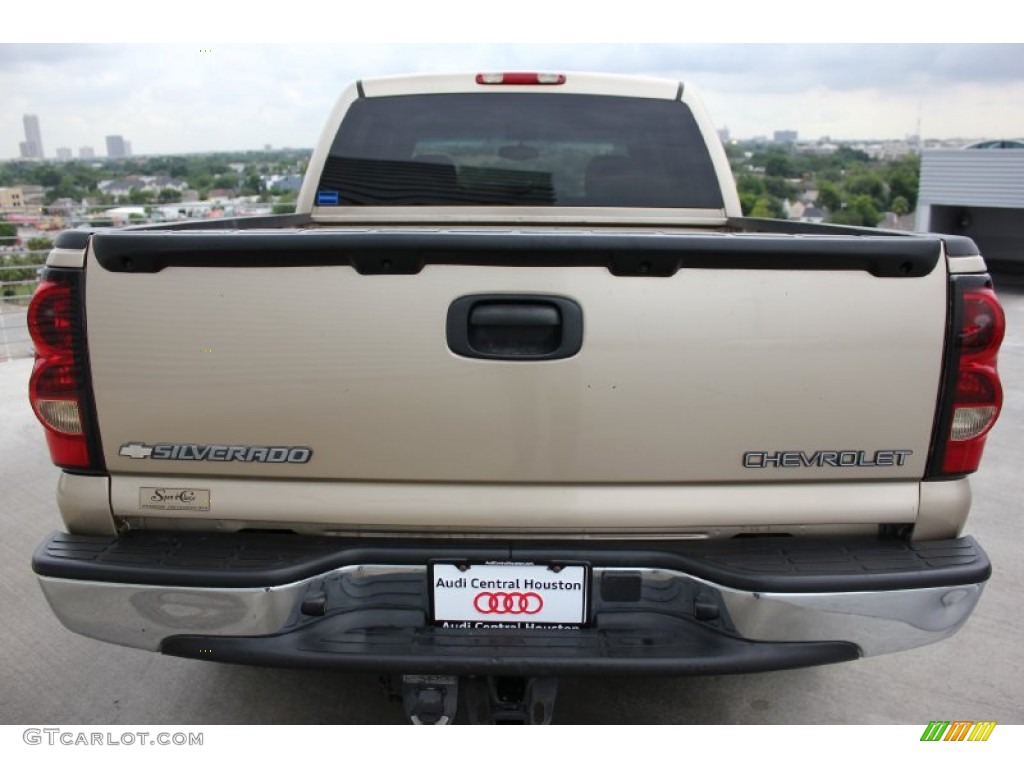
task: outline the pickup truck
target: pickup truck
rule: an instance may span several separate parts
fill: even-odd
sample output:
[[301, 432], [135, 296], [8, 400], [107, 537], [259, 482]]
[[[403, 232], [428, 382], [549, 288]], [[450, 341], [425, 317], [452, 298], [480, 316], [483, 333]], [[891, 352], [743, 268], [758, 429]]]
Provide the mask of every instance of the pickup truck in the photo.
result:
[[963, 533], [971, 500], [969, 483], [1003, 399], [995, 362], [1006, 324], [982, 257], [969, 239], [743, 218], [726, 154], [692, 87], [674, 81], [590, 74], [510, 72], [366, 79], [344, 90], [310, 159], [295, 214], [61, 233], [28, 314], [37, 356], [29, 393], [60, 474], [56, 499], [66, 530], [47, 537], [32, 563], [50, 607], [68, 629], [104, 641], [180, 657], [244, 664], [372, 670], [394, 675], [411, 722], [549, 722], [559, 675], [674, 675], [744, 673], [833, 663], [920, 646], [950, 636], [971, 616], [992, 568], [979, 543]]

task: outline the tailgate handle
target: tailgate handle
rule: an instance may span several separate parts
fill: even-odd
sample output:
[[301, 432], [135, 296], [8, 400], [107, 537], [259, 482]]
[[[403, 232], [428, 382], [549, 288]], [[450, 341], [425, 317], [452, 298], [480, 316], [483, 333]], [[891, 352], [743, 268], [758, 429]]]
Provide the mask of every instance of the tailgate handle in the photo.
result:
[[469, 319], [470, 326], [530, 327], [552, 327], [561, 325], [561, 317], [556, 306], [542, 303], [479, 303], [471, 309]]
[[582, 310], [575, 301], [559, 296], [501, 294], [479, 294], [458, 298], [449, 308], [447, 322], [447, 338], [449, 349], [460, 356], [473, 358], [518, 361], [563, 359], [577, 354], [582, 346]]

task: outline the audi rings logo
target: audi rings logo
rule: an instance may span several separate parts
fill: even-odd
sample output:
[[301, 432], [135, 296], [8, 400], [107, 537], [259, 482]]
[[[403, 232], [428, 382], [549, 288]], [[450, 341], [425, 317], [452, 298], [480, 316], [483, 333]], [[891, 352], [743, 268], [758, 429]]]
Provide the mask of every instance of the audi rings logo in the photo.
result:
[[473, 606], [478, 613], [485, 614], [495, 614], [532, 615], [537, 613], [543, 608], [543, 599], [537, 592], [489, 592], [485, 591], [477, 594], [473, 601]]

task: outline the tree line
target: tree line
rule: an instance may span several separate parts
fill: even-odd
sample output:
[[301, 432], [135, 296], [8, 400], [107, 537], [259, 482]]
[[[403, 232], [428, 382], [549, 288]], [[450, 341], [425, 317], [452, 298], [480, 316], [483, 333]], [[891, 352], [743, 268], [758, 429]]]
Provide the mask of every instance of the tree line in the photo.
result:
[[[784, 218], [783, 200], [798, 200], [807, 185], [819, 191], [815, 206], [828, 209], [828, 222], [876, 227], [887, 210], [903, 216], [916, 208], [920, 161], [916, 154], [892, 161], [874, 161], [865, 153], [844, 145], [831, 155], [815, 155], [795, 152], [791, 147], [740, 142], [726, 147], [732, 166], [744, 215], [771, 218]], [[267, 152], [237, 152], [50, 162], [14, 161], [0, 164], [0, 186], [43, 186], [45, 206], [61, 198], [91, 199], [100, 205], [114, 204], [116, 199], [99, 191], [99, 182], [135, 176], [168, 176], [185, 183], [202, 198], [215, 189], [227, 189], [241, 196], [259, 196], [262, 201], [275, 203], [275, 212], [293, 211], [294, 193], [275, 194], [265, 188], [263, 177], [274, 175], [303, 174], [310, 150], [279, 150]], [[181, 193], [168, 188], [158, 193], [133, 189], [126, 200], [133, 205], [180, 202]], [[245, 171], [239, 174], [230, 165], [244, 163]]]
[[875, 227], [887, 212], [904, 215], [916, 209], [921, 160], [917, 154], [887, 161], [873, 160], [864, 152], [843, 145], [831, 155], [798, 154], [790, 147], [755, 145], [739, 143], [726, 146], [731, 162], [744, 215], [769, 218], [784, 218], [783, 200], [798, 200], [807, 187], [818, 191], [814, 206], [828, 210], [827, 221], [831, 223]]
[[[37, 162], [15, 161], [0, 164], [0, 187], [39, 186], [44, 188], [44, 205], [49, 205], [62, 197], [78, 201], [88, 197], [102, 204], [114, 203], [114, 198], [98, 189], [101, 181], [122, 180], [130, 176], [166, 176], [184, 182], [202, 198], [215, 189], [228, 189], [241, 196], [261, 196], [267, 202], [276, 196], [266, 189], [262, 177], [273, 175], [303, 174], [310, 150], [287, 150], [263, 152], [243, 152], [85, 160], [58, 162]], [[128, 201], [136, 205], [179, 202], [181, 194], [169, 188], [158, 193], [135, 189], [129, 194]], [[231, 164], [245, 164], [245, 170], [241, 174], [232, 168]]]

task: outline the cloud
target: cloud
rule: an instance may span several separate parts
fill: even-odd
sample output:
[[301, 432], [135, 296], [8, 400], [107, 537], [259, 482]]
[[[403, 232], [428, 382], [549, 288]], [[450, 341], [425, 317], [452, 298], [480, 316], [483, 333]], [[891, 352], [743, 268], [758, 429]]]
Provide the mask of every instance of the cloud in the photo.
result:
[[769, 93], [791, 93], [817, 87], [838, 91], [873, 89], [896, 91], [908, 88], [937, 87], [952, 84], [991, 84], [1024, 81], [1024, 45], [824, 45], [733, 44], [714, 45], [648, 46], [641, 61], [632, 58], [633, 64], [657, 72], [680, 74], [688, 73], [691, 79], [732, 92]]
[[0, 72], [23, 70], [28, 67], [49, 66], [58, 66], [87, 59], [97, 59], [116, 55], [115, 46], [100, 46], [84, 44], [0, 44]]
[[344, 86], [357, 78], [406, 73], [505, 69], [586, 70], [655, 75], [688, 81], [705, 94], [717, 122], [741, 136], [786, 127], [813, 136], [819, 131], [842, 137], [901, 136], [912, 131], [923, 109], [925, 126], [937, 131], [947, 126], [938, 116], [956, 114], [971, 136], [1017, 135], [1024, 120], [1024, 105], [1002, 96], [1024, 90], [1024, 44], [987, 45], [651, 44], [317, 44], [275, 45], [162, 43], [125, 45], [0, 45], [0, 88], [6, 109], [0, 120], [0, 156], [15, 156], [22, 137], [21, 114], [39, 114], [45, 145], [52, 157], [57, 146], [102, 145], [105, 134], [123, 134], [139, 152], [177, 152], [256, 148], [265, 144], [312, 147], [332, 104]]

